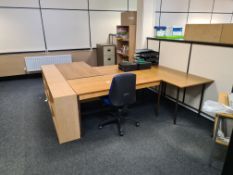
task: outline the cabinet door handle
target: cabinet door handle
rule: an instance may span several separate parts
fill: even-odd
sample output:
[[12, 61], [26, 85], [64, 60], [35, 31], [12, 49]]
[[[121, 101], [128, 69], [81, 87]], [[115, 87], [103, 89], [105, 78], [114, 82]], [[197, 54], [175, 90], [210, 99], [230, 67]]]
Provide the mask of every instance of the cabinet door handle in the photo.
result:
[[111, 52], [111, 49], [106, 50], [109, 52]]
[[108, 58], [108, 61], [111, 61], [111, 58]]

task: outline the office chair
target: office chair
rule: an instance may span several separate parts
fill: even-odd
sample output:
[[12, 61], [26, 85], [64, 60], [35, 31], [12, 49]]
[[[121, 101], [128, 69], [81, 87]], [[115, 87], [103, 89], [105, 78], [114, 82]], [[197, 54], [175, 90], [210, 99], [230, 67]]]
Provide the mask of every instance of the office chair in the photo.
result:
[[126, 121], [130, 121], [134, 123], [135, 123], [136, 127], [139, 127], [140, 123], [139, 122], [132, 119], [126, 117], [128, 106], [136, 102], [136, 75], [131, 73], [125, 73], [123, 74], [117, 75], [113, 78], [110, 89], [109, 95], [107, 99], [105, 99], [105, 104], [111, 105], [115, 108], [116, 112], [111, 114], [115, 117], [114, 118], [109, 120], [104, 121], [99, 124], [99, 129], [101, 129], [105, 126], [111, 124], [117, 124], [118, 128], [119, 135], [122, 136], [124, 135], [123, 126], [124, 122]]

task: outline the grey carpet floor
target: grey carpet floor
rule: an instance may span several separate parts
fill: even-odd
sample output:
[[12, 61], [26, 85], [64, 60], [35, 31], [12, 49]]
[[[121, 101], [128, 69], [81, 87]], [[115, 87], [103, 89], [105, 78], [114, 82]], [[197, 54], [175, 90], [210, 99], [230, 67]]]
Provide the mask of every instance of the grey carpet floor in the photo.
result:
[[[129, 115], [133, 117], [141, 122], [141, 127], [137, 128], [129, 123], [125, 125], [126, 136], [119, 137], [115, 126], [108, 126], [102, 130], [98, 130], [97, 126], [99, 122], [107, 117], [103, 114], [99, 113], [88, 114], [83, 116], [83, 123], [85, 127], [85, 136], [81, 140], [61, 145], [58, 144], [48, 106], [44, 101], [44, 96], [41, 78], [31, 78], [27, 79], [9, 80], [0, 81], [0, 174], [5, 175], [114, 175], [217, 175], [221, 173], [222, 161], [223, 163], [225, 149], [221, 147], [216, 147], [216, 156], [212, 167], [208, 167], [208, 159], [212, 143], [210, 135], [212, 127], [212, 123], [202, 118], [198, 118], [193, 112], [180, 108], [177, 125], [172, 125], [173, 103], [163, 100], [161, 104], [161, 110], [159, 118], [154, 116], [154, 94], [148, 91], [141, 91], [138, 95], [138, 102], [131, 109]], [[99, 108], [99, 101], [94, 103], [82, 104], [83, 111], [95, 110]]]

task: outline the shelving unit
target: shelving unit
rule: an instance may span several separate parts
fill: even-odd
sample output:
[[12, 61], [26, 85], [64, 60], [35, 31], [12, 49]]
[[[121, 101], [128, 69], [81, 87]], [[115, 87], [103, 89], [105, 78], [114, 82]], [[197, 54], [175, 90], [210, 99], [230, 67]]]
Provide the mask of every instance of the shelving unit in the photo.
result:
[[124, 25], [120, 26], [117, 26], [117, 33], [116, 37], [117, 43], [117, 61], [118, 63], [124, 60], [131, 61], [135, 60], [134, 59], [134, 56], [136, 44], [136, 25]]

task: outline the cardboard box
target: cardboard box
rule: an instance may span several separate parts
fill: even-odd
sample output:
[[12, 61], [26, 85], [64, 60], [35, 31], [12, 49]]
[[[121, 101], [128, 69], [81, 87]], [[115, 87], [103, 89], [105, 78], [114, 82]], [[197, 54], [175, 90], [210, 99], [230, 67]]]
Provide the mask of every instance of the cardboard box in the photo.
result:
[[125, 26], [132, 25], [136, 25], [137, 21], [137, 12], [135, 11], [130, 11], [128, 12], [122, 12], [121, 15], [121, 25], [127, 25]]
[[220, 42], [226, 44], [233, 44], [233, 24], [223, 24], [222, 33], [221, 37]]
[[221, 38], [222, 31], [223, 25], [221, 24], [187, 24], [186, 26], [184, 38], [185, 40], [194, 41], [208, 42], [219, 43]]

